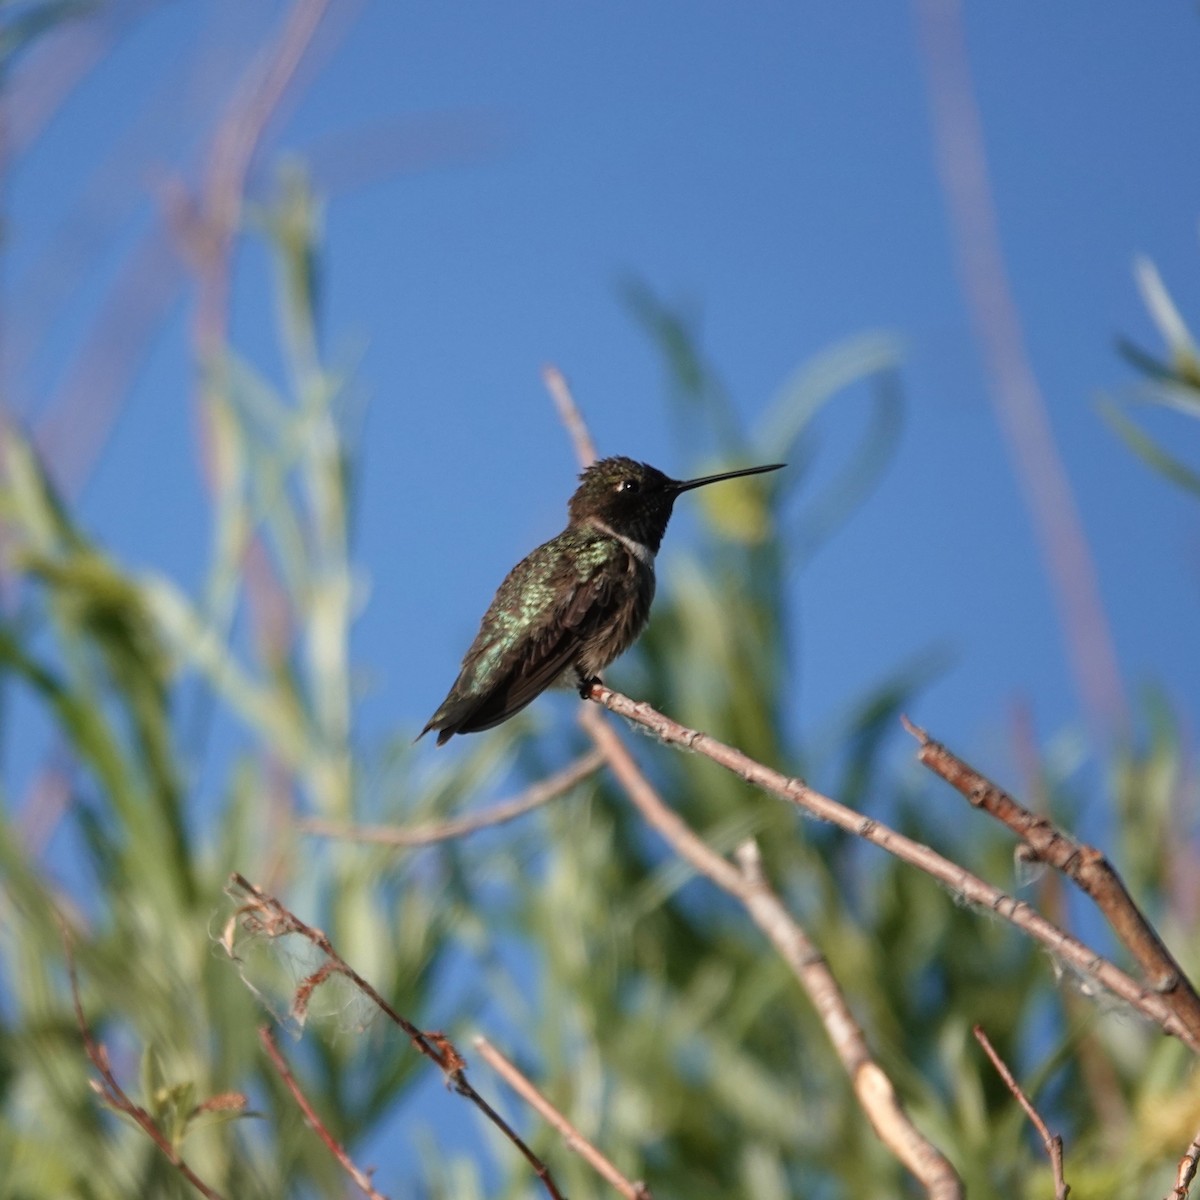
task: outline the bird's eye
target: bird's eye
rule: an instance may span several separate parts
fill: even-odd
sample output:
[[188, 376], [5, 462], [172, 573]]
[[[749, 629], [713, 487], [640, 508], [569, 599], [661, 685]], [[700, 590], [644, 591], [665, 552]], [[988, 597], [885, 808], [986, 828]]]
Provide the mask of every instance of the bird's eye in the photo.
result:
[[619, 481], [616, 488], [618, 493], [623, 493], [630, 494], [638, 492], [639, 488], [639, 481], [633, 478], [626, 478]]

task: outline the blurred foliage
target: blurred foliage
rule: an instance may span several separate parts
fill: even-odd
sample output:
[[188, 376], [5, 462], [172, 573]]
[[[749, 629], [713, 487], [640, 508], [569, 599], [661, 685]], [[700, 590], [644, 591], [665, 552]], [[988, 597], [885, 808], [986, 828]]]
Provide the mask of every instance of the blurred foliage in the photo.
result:
[[[213, 944], [231, 905], [222, 892], [231, 869], [289, 893], [402, 1009], [423, 1018], [429, 984], [451, 952], [450, 931], [471, 899], [449, 870], [399, 875], [385, 858], [299, 841], [293, 819], [298, 808], [344, 818], [354, 811], [374, 772], [408, 774], [407, 755], [387, 748], [376, 763], [354, 760], [348, 656], [352, 587], [346, 552], [347, 464], [337, 416], [343, 382], [320, 365], [313, 320], [297, 319], [290, 287], [281, 293], [281, 324], [289, 338], [294, 398], [285, 398], [237, 359], [208, 364], [204, 404], [212, 474], [214, 530], [211, 570], [199, 601], [160, 575], [127, 571], [90, 540], [65, 509], [29, 446], [14, 429], [4, 437], [2, 514], [6, 573], [20, 601], [0, 632], [6, 696], [22, 689], [40, 702], [49, 731], [50, 760], [34, 770], [34, 802], [39, 776], [65, 775], [67, 810], [50, 851], [32, 841], [12, 796], [0, 832], [5, 980], [0, 1072], [5, 1118], [0, 1127], [5, 1196], [185, 1196], [191, 1191], [141, 1132], [97, 1109], [68, 1000], [57, 912], [72, 925], [88, 1024], [110, 1048], [122, 1084], [157, 1118], [200, 1176], [229, 1197], [342, 1193], [343, 1177], [323, 1146], [305, 1133], [291, 1098], [260, 1055], [254, 1030], [267, 1014]], [[408, 1046], [372, 1027], [361, 1037], [346, 1036], [342, 1017], [307, 1031], [297, 1072], [338, 1135], [354, 1140], [372, 1129], [413, 1082], [418, 1066]], [[203, 766], [186, 749], [198, 700], [213, 710], [210, 725], [237, 720], [245, 731], [215, 788], [197, 789]], [[494, 767], [502, 742], [487, 744], [412, 794], [413, 812], [443, 805]], [[317, 211], [293, 175], [282, 188], [279, 257], [313, 253]], [[303, 967], [272, 950], [252, 982], [280, 1013]], [[275, 621], [243, 630], [236, 614], [254, 601], [243, 565], [252, 553], [267, 561], [256, 602], [274, 604]], [[207, 1111], [204, 1101], [231, 1091], [246, 1092], [255, 1112]], [[440, 997], [435, 1023], [453, 1023], [457, 1003]]]
[[[1167, 408], [1194, 418], [1200, 416], [1200, 350], [1154, 265], [1145, 259], [1138, 259], [1135, 270], [1136, 279], [1148, 312], [1164, 343], [1168, 358], [1161, 360], [1127, 339], [1120, 339], [1118, 345], [1122, 355], [1141, 373], [1142, 379], [1132, 398], [1134, 402]], [[1111, 426], [1130, 449], [1153, 469], [1178, 486], [1200, 497], [1200, 469], [1185, 462], [1149, 434], [1124, 411], [1124, 407], [1106, 399], [1100, 408]]]
[[[213, 519], [208, 575], [195, 596], [159, 573], [127, 569], [86, 534], [17, 430], [4, 434], [0, 515], [8, 605], [0, 634], [4, 706], [37, 705], [49, 750], [7, 745], [8, 768], [35, 760], [25, 798], [8, 793], [0, 832], [0, 1150], [4, 1194], [21, 1199], [183, 1197], [191, 1192], [142, 1132], [100, 1106], [70, 1006], [59, 919], [71, 926], [86, 1017], [127, 1091], [153, 1114], [199, 1175], [228, 1198], [345, 1196], [348, 1184], [263, 1057], [254, 1032], [314, 964], [304, 949], [258, 943], [234, 966], [213, 945], [233, 906], [222, 890], [233, 869], [283, 897], [410, 1019], [465, 1039], [482, 1025], [591, 1139], [662, 1198], [901, 1197], [918, 1191], [870, 1131], [807, 998], [743, 913], [672, 859], [604, 777], [525, 820], [461, 842], [414, 852], [301, 838], [297, 815], [416, 823], [540, 778], [583, 747], [582, 733], [535, 737], [524, 717], [431, 760], [409, 747], [407, 728], [378, 748], [358, 742], [349, 643], [356, 596], [349, 552], [355, 471], [347, 372], [325, 362], [318, 329], [320, 210], [294, 166], [254, 220], [277, 256], [284, 391], [233, 353], [204, 365], [203, 414]], [[1045, 1156], [969, 1034], [980, 1022], [1066, 1141], [1068, 1174], [1079, 1196], [1161, 1195], [1200, 1119], [1200, 1095], [1180, 1046], [1076, 988], [1027, 939], [867, 845], [798, 816], [702, 759], [642, 743], [637, 756], [680, 813], [722, 851], [757, 837], [769, 877], [821, 947], [911, 1112], [962, 1172], [972, 1198], [1049, 1194]], [[841, 345], [789, 378], [756, 427], [746, 428], [685, 318], [640, 285], [629, 285], [630, 306], [660, 347], [696, 474], [731, 457], [791, 463], [788, 473], [727, 486], [722, 505], [703, 504], [692, 548], [670, 552], [651, 629], [618, 673], [631, 692], [893, 824], [989, 879], [1015, 887], [1011, 840], [891, 754], [899, 714], [942, 667], [938, 650], [910, 664], [881, 664], [881, 682], [815, 743], [793, 729], [791, 583], [814, 550], [846, 521], [883, 471], [900, 430], [899, 345], [877, 333]], [[450, 1200], [542, 1195], [527, 1165], [463, 1106], [434, 1129], [425, 1116], [430, 1069], [353, 996], [331, 986], [287, 1051], [300, 1084], [352, 1154], [386, 1128], [382, 1190]], [[1109, 765], [1113, 860], [1194, 974], [1195, 862], [1179, 805], [1189, 785], [1177, 719], [1152, 696], [1145, 742]], [[864, 438], [823, 493], [799, 498], [817, 461], [821, 413], [858, 396], [868, 407]], [[1026, 784], [1069, 829], [1093, 797], [1071, 745], [1048, 748]], [[573, 1200], [612, 1194], [547, 1128], [520, 1111], [515, 1118]], [[1080, 920], [1057, 876], [1032, 882], [1030, 901], [1070, 926]], [[61, 815], [38, 811], [56, 783], [68, 791]], [[489, 1096], [502, 1091], [477, 1065], [471, 1078]], [[245, 1112], [219, 1102], [232, 1091], [247, 1095]]]

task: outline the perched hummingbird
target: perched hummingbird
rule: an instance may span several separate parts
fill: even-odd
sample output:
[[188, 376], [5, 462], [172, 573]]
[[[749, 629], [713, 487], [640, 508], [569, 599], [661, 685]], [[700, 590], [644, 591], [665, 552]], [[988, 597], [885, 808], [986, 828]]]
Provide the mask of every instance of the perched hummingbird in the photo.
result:
[[653, 467], [623, 456], [598, 460], [582, 472], [580, 484], [568, 503], [569, 521], [564, 531], [529, 554], [505, 577], [489, 607], [450, 692], [418, 737], [437, 729], [439, 746], [453, 735], [488, 730], [521, 710], [546, 688], [561, 680], [576, 684], [584, 697], [601, 672], [634, 642], [647, 621], [655, 589], [654, 562], [679, 493], [723, 480], [780, 469], [784, 464], [757, 466], [685, 481], [673, 480]]

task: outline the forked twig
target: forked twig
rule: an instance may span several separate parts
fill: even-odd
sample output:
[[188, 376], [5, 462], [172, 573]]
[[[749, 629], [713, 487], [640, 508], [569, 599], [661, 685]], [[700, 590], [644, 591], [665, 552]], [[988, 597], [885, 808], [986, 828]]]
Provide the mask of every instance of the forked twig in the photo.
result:
[[629, 1200], [653, 1200], [650, 1190], [644, 1182], [628, 1180], [597, 1147], [586, 1138], [536, 1087], [513, 1063], [490, 1043], [486, 1037], [478, 1036], [474, 1040], [475, 1047], [487, 1063], [536, 1111], [563, 1136], [568, 1147], [576, 1152], [603, 1178]]
[[1023, 1109], [1041, 1137], [1050, 1161], [1055, 1187], [1055, 1200], [1066, 1200], [1071, 1189], [1064, 1179], [1063, 1144], [1061, 1136], [1050, 1132], [1045, 1122], [1017, 1082], [1011, 1071], [990, 1042], [982, 1027], [977, 1024], [973, 1027], [973, 1034], [989, 1058], [1005, 1085]]
[[606, 756], [611, 770], [642, 815], [688, 863], [742, 903], [747, 912], [779, 952], [809, 996], [850, 1079], [860, 1105], [883, 1143], [924, 1187], [928, 1195], [943, 1200], [955, 1200], [963, 1195], [962, 1183], [949, 1161], [911, 1122], [885, 1072], [878, 1066], [825, 958], [764, 879], [758, 849], [753, 840], [742, 845], [737, 852], [737, 867], [711, 848], [659, 797], [611, 726], [594, 709], [585, 708], [580, 720]]
[[466, 1078], [466, 1062], [451, 1041], [440, 1032], [423, 1031], [397, 1011], [369, 982], [341, 958], [325, 933], [305, 923], [278, 900], [235, 872], [230, 879], [230, 896], [242, 902], [227, 924], [221, 941], [226, 951], [234, 959], [235, 928], [240, 924], [252, 933], [274, 938], [297, 933], [324, 954], [325, 962], [297, 985], [292, 1002], [293, 1015], [304, 1016], [315, 989], [334, 975], [343, 976], [406, 1034], [415, 1049], [439, 1067], [449, 1088], [469, 1101], [509, 1139], [538, 1175], [552, 1200], [564, 1200], [549, 1169], [499, 1114], [473, 1087]]
[[373, 1200], [387, 1200], [386, 1196], [373, 1187], [369, 1171], [364, 1171], [357, 1166], [321, 1120], [300, 1088], [277, 1045], [269, 1027], [264, 1025], [258, 1029], [259, 1040], [281, 1079], [290, 1092], [305, 1116], [307, 1122], [362, 1192]]
[[603, 764], [603, 756], [597, 751], [590, 751], [559, 772], [540, 781], [512, 799], [498, 803], [481, 812], [438, 823], [408, 827], [347, 825], [314, 818], [300, 821], [297, 828], [310, 835], [401, 847], [417, 847], [466, 836], [480, 830], [514, 820], [560, 797], [597, 770]]
[[643, 702], [637, 702], [599, 683], [593, 686], [587, 698], [648, 729], [663, 742], [701, 754], [749, 783], [871, 843], [928, 874], [973, 905], [996, 914], [1037, 940], [1065, 965], [1113, 994], [1197, 1052], [1200, 1042], [1161, 995], [1139, 983], [1107, 959], [1042, 916], [1030, 906], [1000, 890], [928, 847], [812, 789], [801, 780], [783, 775], [705, 733], [680, 725]]
[[101, 1078], [90, 1081], [93, 1089], [109, 1107], [127, 1116], [139, 1126], [184, 1179], [207, 1200], [223, 1200], [222, 1195], [203, 1181], [186, 1162], [149, 1112], [131, 1099], [119, 1084], [110, 1064], [106, 1048], [95, 1040], [83, 1012], [70, 933], [63, 924], [61, 928], [76, 1021], [83, 1041], [85, 1052]]
[[1028, 846], [1038, 861], [1051, 866], [1073, 880], [1097, 904], [1117, 936], [1135, 958], [1152, 987], [1176, 1013], [1195, 1041], [1200, 1043], [1200, 996], [1156, 931], [1129, 894], [1121, 878], [1102, 853], [1091, 846], [1079, 844], [1044, 817], [1034, 813], [902, 715], [903, 726], [919, 742], [918, 760], [960, 792], [968, 802], [1004, 824]]

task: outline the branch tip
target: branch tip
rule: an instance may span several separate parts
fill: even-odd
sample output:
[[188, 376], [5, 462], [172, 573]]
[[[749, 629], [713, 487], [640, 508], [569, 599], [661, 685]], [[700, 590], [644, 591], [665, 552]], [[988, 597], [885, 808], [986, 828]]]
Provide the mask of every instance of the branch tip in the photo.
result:
[[[306, 923], [277, 899], [235, 872], [231, 877], [230, 896], [236, 901], [249, 897], [232, 919], [244, 921], [251, 934], [278, 937], [293, 934], [303, 937], [325, 956], [327, 962], [300, 982], [293, 1000], [293, 1007], [300, 999], [301, 988], [305, 1004], [312, 990], [327, 978], [336, 975], [342, 976], [406, 1034], [415, 1049], [439, 1067], [452, 1090], [472, 1103], [518, 1150], [540, 1179], [552, 1200], [565, 1200], [547, 1166], [515, 1131], [467, 1080], [465, 1072], [466, 1063], [451, 1041], [438, 1031], [425, 1032], [397, 1011], [374, 987], [339, 955], [327, 935]], [[268, 1026], [259, 1036], [269, 1056], [273, 1043]], [[226, 949], [232, 952], [234, 939], [230, 935]], [[305, 1102], [293, 1091], [302, 1108]]]
[[1051, 1133], [1044, 1120], [1017, 1082], [1011, 1071], [995, 1049], [980, 1024], [974, 1024], [972, 1033], [986, 1054], [1005, 1085], [1024, 1111], [1041, 1138], [1050, 1162], [1055, 1186], [1055, 1200], [1066, 1200], [1071, 1190], [1064, 1177], [1063, 1154], [1063, 1141], [1060, 1135]]

